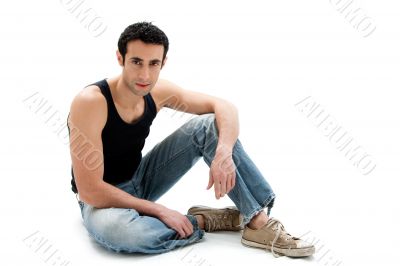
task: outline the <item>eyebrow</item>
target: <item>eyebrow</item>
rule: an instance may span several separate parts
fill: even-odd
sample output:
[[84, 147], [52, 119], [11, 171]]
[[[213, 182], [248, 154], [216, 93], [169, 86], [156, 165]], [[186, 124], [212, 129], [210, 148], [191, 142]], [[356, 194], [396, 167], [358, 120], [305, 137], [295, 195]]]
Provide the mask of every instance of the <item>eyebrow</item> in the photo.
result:
[[[132, 57], [128, 60], [137, 60], [135, 61], [143, 62], [144, 60], [138, 57]], [[161, 60], [157, 59], [153, 59], [149, 61], [152, 63], [161, 63]]]

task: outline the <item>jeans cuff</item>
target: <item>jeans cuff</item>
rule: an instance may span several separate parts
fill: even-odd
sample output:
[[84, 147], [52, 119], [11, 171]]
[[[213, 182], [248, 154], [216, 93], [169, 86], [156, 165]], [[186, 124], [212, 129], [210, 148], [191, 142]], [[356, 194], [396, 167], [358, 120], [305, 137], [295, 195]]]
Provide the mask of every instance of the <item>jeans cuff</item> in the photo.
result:
[[196, 217], [192, 215], [186, 215], [188, 219], [189, 219], [193, 226], [194, 231], [198, 230], [205, 231], [201, 229], [200, 228], [197, 221]]
[[275, 199], [275, 194], [271, 193], [268, 197], [263, 203], [261, 206], [259, 206], [253, 210], [249, 216], [245, 216], [244, 215], [243, 220], [240, 226], [246, 226], [252, 219], [254, 217], [264, 210], [264, 208], [268, 208], [267, 213], [268, 217], [270, 214], [272, 206], [273, 207]]

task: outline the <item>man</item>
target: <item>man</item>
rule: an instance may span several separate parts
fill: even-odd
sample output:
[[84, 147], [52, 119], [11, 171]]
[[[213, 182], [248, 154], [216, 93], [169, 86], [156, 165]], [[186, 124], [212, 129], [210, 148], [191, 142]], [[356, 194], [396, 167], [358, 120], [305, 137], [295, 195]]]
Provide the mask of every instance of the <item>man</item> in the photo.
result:
[[[288, 234], [278, 220], [268, 217], [275, 198], [271, 188], [244, 150], [238, 138], [239, 127], [237, 109], [230, 103], [219, 98], [183, 89], [168, 81], [158, 79], [160, 71], [167, 61], [168, 39], [164, 32], [151, 23], [141, 22], [128, 26], [121, 35], [118, 44], [117, 59], [123, 71], [119, 76], [99, 81], [83, 89], [73, 100], [68, 120], [72, 166], [72, 190], [79, 195], [79, 203], [85, 227], [93, 238], [104, 247], [117, 252], [161, 253], [199, 241], [206, 232], [222, 230], [240, 231], [244, 228], [241, 241], [245, 245], [269, 250], [273, 253], [296, 257], [309, 256], [315, 252], [314, 246]], [[220, 209], [198, 206], [191, 207], [186, 216], [155, 201], [171, 188], [201, 157], [210, 166], [208, 188], [214, 187], [216, 200], [228, 195], [236, 206]], [[153, 120], [159, 111], [165, 107], [199, 115], [189, 121], [157, 145], [143, 157], [141, 152]]]

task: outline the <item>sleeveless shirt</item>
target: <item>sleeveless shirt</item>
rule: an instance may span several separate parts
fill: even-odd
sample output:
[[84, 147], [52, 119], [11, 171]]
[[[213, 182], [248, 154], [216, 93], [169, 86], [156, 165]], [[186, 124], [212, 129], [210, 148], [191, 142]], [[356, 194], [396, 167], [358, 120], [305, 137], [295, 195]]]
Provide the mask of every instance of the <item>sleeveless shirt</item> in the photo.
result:
[[[101, 135], [103, 147], [103, 157], [104, 169], [103, 180], [108, 183], [114, 185], [124, 182], [132, 178], [140, 163], [142, 158], [142, 150], [145, 144], [145, 140], [149, 134], [151, 124], [157, 114], [156, 105], [150, 93], [143, 96], [145, 104], [144, 113], [134, 123], [128, 123], [123, 120], [118, 113], [113, 100], [110, 87], [105, 79], [92, 84], [99, 87], [107, 102], [107, 120]], [[73, 169], [71, 168], [72, 179], [71, 182], [73, 192], [78, 193], [74, 177]]]

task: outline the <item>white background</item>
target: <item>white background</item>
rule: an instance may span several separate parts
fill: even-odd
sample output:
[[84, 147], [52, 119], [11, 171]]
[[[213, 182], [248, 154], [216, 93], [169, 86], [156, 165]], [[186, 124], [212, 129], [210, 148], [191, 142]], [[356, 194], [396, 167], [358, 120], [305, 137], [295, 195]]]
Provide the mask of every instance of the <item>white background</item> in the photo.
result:
[[[353, 3], [372, 20], [377, 29], [367, 38], [334, 5], [340, 0], [270, 1], [114, 1], [83, 1], [82, 6], [93, 9], [107, 28], [98, 38], [69, 10], [68, 1], [43, 0], [39, 1], [9, 1], [1, 6], [0, 17], [1, 48], [0, 53], [1, 83], [0, 112], [1, 132], [0, 145], [2, 189], [1, 193], [0, 260], [2, 265], [52, 265], [46, 258], [53, 252], [71, 265], [201, 265], [251, 265], [336, 265], [397, 265], [398, 257], [400, 211], [398, 191], [400, 136], [400, 108], [398, 104], [400, 44], [400, 6], [397, 1], [357, 1]], [[121, 70], [115, 58], [118, 37], [127, 25], [143, 20], [151, 21], [165, 31], [170, 40], [169, 60], [161, 75], [185, 88], [223, 97], [234, 103], [240, 110], [240, 140], [278, 195], [271, 215], [281, 220], [289, 232], [295, 235], [304, 235], [317, 242], [318, 251], [313, 258], [303, 259], [275, 258], [267, 251], [242, 247], [239, 234], [229, 233], [207, 234], [202, 242], [184, 249], [157, 256], [123, 255], [105, 251], [90, 239], [82, 225], [79, 209], [74, 195], [70, 190], [70, 159], [68, 146], [62, 136], [54, 133], [54, 125], [65, 120], [73, 97], [87, 84], [119, 74]], [[376, 162], [376, 169], [366, 176], [328, 140], [322, 131], [294, 105], [309, 95], [348, 132]], [[205, 162], [201, 161], [159, 202], [184, 213], [191, 205], [200, 204], [220, 207], [233, 204], [228, 198], [216, 201], [212, 191], [206, 191], [208, 172]], [[186, 120], [171, 112], [162, 111], [155, 120], [144, 153]], [[23, 100], [35, 94], [48, 101], [48, 106], [55, 115], [51, 122], [46, 122], [47, 117]], [[31, 240], [47, 241], [47, 253]]]

